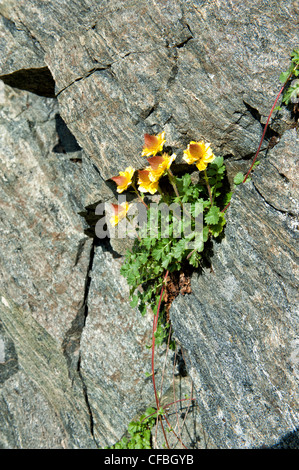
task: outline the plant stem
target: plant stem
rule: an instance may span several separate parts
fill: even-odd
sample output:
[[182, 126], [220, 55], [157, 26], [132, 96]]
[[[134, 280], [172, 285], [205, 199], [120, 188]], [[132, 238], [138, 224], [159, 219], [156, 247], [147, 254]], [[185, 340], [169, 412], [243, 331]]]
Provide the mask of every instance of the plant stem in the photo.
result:
[[175, 193], [177, 197], [182, 208], [183, 208], [183, 205], [177, 188], [176, 183], [175, 177], [170, 169], [170, 167], [167, 171], [167, 173], [169, 177], [170, 182], [172, 185]]
[[143, 199], [140, 195], [134, 183], [131, 183], [133, 189], [135, 193], [136, 193], [139, 200], [147, 209], [149, 209], [148, 205], [145, 203]]
[[211, 206], [213, 206], [213, 198], [211, 188], [209, 182], [208, 176], [206, 170], [204, 170], [204, 177], [208, 191], [210, 200]]
[[184, 209], [183, 204], [180, 197], [176, 184], [176, 180], [175, 177], [170, 169], [167, 170], [167, 171], [169, 178], [169, 180], [172, 185], [176, 195], [179, 201], [179, 203], [185, 215], [194, 221], [195, 220], [193, 216], [190, 214], [188, 212], [185, 207], [185, 212]]
[[137, 230], [133, 227], [133, 226], [130, 220], [126, 214], [126, 220], [129, 222], [131, 226], [134, 230], [139, 241], [140, 243], [141, 241], [140, 235], [139, 237]]
[[[156, 404], [157, 408], [157, 412], [158, 412], [160, 408], [160, 404], [159, 399], [157, 392], [155, 380], [154, 360], [155, 340], [155, 333], [157, 328], [159, 313], [163, 296], [163, 294], [165, 286], [164, 284], [167, 278], [169, 272], [168, 269], [163, 279], [163, 283], [160, 294], [156, 315], [154, 315], [153, 325], [152, 340], [152, 361], [151, 365], [152, 369], [152, 379], [153, 385]], [[169, 448], [161, 416], [157, 417], [160, 419], [163, 433], [167, 447]]]
[[255, 156], [251, 165], [243, 181], [244, 184], [250, 173], [251, 172], [255, 162], [260, 151], [261, 146], [264, 139], [269, 122], [275, 107], [276, 107], [277, 102], [285, 87], [285, 86], [291, 77], [298, 66], [297, 64], [292, 71], [290, 73], [281, 88], [277, 96], [271, 109], [265, 125], [263, 133], [261, 138], [260, 143]]
[[168, 205], [168, 201], [165, 199], [165, 195], [164, 195], [162, 190], [161, 189], [159, 185], [158, 185], [157, 189], [159, 193], [160, 194], [163, 201]]
[[[287, 83], [290, 79], [296, 69], [297, 69], [298, 65], [298, 63], [290, 73], [279, 91], [279, 92], [275, 100], [268, 116], [260, 142], [257, 151], [250, 167], [248, 171], [243, 180], [243, 183], [245, 183], [254, 166], [254, 164], [259, 154], [266, 132], [268, 125], [275, 107]], [[228, 205], [220, 212], [225, 212], [230, 205], [230, 203], [226, 204]]]

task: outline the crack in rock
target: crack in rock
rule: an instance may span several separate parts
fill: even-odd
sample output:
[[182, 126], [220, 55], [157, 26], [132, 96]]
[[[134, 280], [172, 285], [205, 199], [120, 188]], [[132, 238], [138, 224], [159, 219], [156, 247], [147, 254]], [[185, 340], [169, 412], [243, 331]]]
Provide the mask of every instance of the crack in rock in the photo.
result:
[[[88, 296], [91, 280], [90, 274], [92, 270], [94, 257], [95, 243], [94, 240], [90, 248], [90, 257], [85, 282], [85, 287], [82, 305], [78, 312], [78, 313], [66, 335], [62, 345], [63, 351], [66, 358], [70, 378], [73, 384], [76, 383], [82, 390], [88, 412], [90, 419], [90, 432], [93, 439], [94, 437], [94, 422], [92, 412], [89, 401], [87, 388], [81, 372], [81, 354], [80, 350], [81, 344], [81, 338], [88, 314]], [[77, 263], [81, 255], [87, 239], [84, 239], [79, 245], [75, 264]], [[78, 377], [80, 382], [78, 384]]]
[[94, 73], [98, 71], [108, 70], [111, 69], [111, 65], [113, 64], [110, 64], [104, 67], [95, 67], [87, 72], [82, 76], [77, 78], [60, 90], [55, 96], [56, 98], [64, 91], [70, 87], [75, 83], [77, 82], [85, 79], [92, 75]]

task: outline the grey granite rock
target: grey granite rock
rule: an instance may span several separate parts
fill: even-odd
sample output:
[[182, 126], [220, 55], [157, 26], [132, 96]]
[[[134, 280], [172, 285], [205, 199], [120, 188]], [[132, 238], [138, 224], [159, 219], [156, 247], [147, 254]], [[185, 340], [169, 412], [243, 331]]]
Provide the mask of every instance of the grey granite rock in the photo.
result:
[[[95, 439], [99, 446], [112, 445], [121, 438], [133, 418], [144, 411], [154, 400], [152, 380], [145, 374], [151, 372], [151, 349], [146, 347], [151, 344], [152, 316], [150, 312], [143, 318], [137, 309], [131, 309], [129, 302], [129, 289], [125, 279], [120, 276], [119, 271], [122, 259], [114, 258], [113, 254], [99, 245], [95, 250], [88, 299], [88, 314], [81, 340], [81, 364], [80, 369], [87, 391], [93, 418]], [[161, 376], [165, 348], [157, 352], [156, 361], [157, 376]], [[164, 387], [169, 387], [169, 379], [171, 375], [168, 371], [165, 377]], [[110, 406], [114, 403], [113, 412]]]
[[[204, 138], [212, 142], [216, 151], [226, 155], [231, 154], [237, 158], [249, 156], [255, 151], [257, 138], [261, 133], [270, 105], [278, 91], [277, 81], [280, 71], [287, 68], [290, 51], [297, 46], [297, 32], [293, 20], [298, 12], [295, 2], [257, 0], [241, 4], [225, 1], [220, 3], [196, 1], [146, 1], [134, 0], [125, 3], [115, 0], [108, 2], [60, 2], [12, 1], [1, 5], [2, 14], [21, 29], [34, 39], [39, 48], [32, 60], [32, 65], [40, 55], [40, 48], [44, 51], [44, 60], [54, 78], [62, 116], [79, 143], [95, 162], [104, 179], [108, 179], [129, 164], [142, 167], [145, 161], [140, 158], [143, 133], [165, 130], [169, 144], [180, 154], [190, 139]], [[288, 113], [273, 125], [274, 131], [281, 134], [290, 122]], [[28, 50], [33, 54], [32, 44]]]
[[[139, 168], [145, 165], [140, 157], [143, 133], [165, 130], [168, 142], [180, 156], [188, 140], [204, 138], [213, 143], [213, 148], [223, 155], [233, 154], [236, 158], [246, 157], [254, 152], [272, 101], [279, 90], [278, 74], [288, 66], [289, 53], [297, 44], [297, 33], [292, 26], [296, 8], [294, 2], [268, 2], [257, 0], [248, 5], [224, 2], [219, 5], [214, 2], [131, 2], [117, 9], [105, 12], [91, 29], [80, 33], [75, 42], [69, 35], [60, 39], [46, 55], [45, 59], [55, 79], [62, 116], [82, 146], [87, 149], [99, 168], [104, 178], [109, 178], [131, 163]], [[284, 131], [289, 118], [286, 114], [274, 128], [279, 133]]]
[[62, 448], [96, 448], [90, 432], [90, 419], [83, 392], [75, 389], [70, 379], [66, 360], [62, 353], [58, 342], [41, 327], [26, 310], [20, 310], [8, 297], [2, 290], [0, 307], [1, 321], [5, 327], [4, 351], [5, 355], [4, 360], [0, 362], [1, 378], [6, 376], [0, 387], [0, 448], [10, 449], [15, 448], [32, 449], [41, 448], [45, 449]]
[[0, 75], [8, 75], [23, 69], [37, 69], [46, 67], [44, 60], [44, 51], [29, 33], [27, 29], [24, 26], [15, 24], [13, 20], [5, 16], [3, 9], [3, 4], [0, 3], [0, 40], [1, 62]]
[[[1, 330], [1, 361], [0, 365], [1, 387], [1, 446], [12, 448], [90, 447], [95, 446], [90, 430], [90, 418], [82, 382], [77, 370], [80, 344], [80, 334], [84, 325], [86, 281], [88, 277], [92, 242], [84, 233], [87, 224], [78, 212], [105, 195], [98, 172], [89, 165], [87, 156], [75, 146], [70, 146], [70, 135], [57, 128], [58, 102], [21, 91], [16, 91], [2, 84], [0, 91], [1, 105], [0, 109], [1, 199], [0, 209], [1, 227], [1, 265], [0, 272], [2, 301], [0, 310]], [[54, 372], [40, 357], [43, 353], [57, 362]], [[76, 417], [76, 407], [81, 410]], [[62, 420], [60, 413], [67, 413]], [[46, 378], [51, 373], [51, 380]]]
[[[278, 76], [289, 64], [289, 54], [299, 43], [294, 19], [299, 14], [296, 1], [210, 2], [185, 0], [76, 1], [0, 0], [0, 77], [6, 84], [36, 93], [28, 93], [0, 86], [1, 264], [0, 272], [2, 301], [0, 338], [1, 426], [1, 447], [89, 447], [111, 444], [120, 438], [130, 420], [149, 403], [151, 387], [142, 375], [148, 362], [148, 352], [142, 348], [150, 334], [150, 318], [140, 318], [128, 306], [127, 289], [118, 270], [124, 247], [117, 239], [111, 245], [91, 239], [96, 203], [115, 200], [115, 187], [104, 182], [129, 165], [143, 168], [145, 160], [140, 157], [144, 133], [166, 131], [167, 141], [180, 157], [188, 141], [203, 138], [211, 142], [215, 152], [227, 157], [230, 182], [238, 165], [244, 171], [249, 157], [255, 152], [268, 112], [279, 89]], [[295, 268], [294, 239], [297, 205], [295, 168], [296, 140], [295, 131], [290, 132], [290, 111], [285, 111], [272, 122], [266, 137], [275, 136], [280, 144], [267, 155], [251, 183], [237, 190], [229, 211], [225, 240], [214, 247], [213, 264], [216, 275], [207, 272], [193, 282], [193, 296], [178, 299], [171, 312], [175, 333], [186, 353], [201, 412], [194, 418], [213, 447], [250, 447], [276, 445], [298, 425], [296, 358]], [[287, 436], [284, 445], [292, 441]]]
[[31, 310], [34, 317], [52, 336], [62, 341], [82, 305], [85, 289], [85, 280], [89, 263], [91, 243], [84, 234], [84, 220], [77, 213], [85, 207], [81, 197], [84, 189], [80, 165], [70, 161], [70, 154], [51, 152], [58, 142], [55, 117], [58, 113], [57, 102], [22, 92], [17, 93], [6, 86], [2, 91], [10, 107], [2, 107], [1, 126], [1, 260], [1, 283], [10, 297], [21, 306]]
[[[79, 146], [60, 116], [56, 101], [13, 89], [2, 84], [0, 116], [1, 231], [0, 254], [1, 258], [0, 333], [0, 385], [1, 389], [0, 434], [0, 446], [6, 448], [90, 448], [114, 444], [125, 432], [130, 421], [152, 403], [154, 397], [151, 379], [144, 374], [151, 371], [151, 351], [146, 347], [151, 342], [152, 314], [144, 318], [129, 306], [128, 286], [119, 272], [121, 259], [106, 240], [94, 240], [88, 236], [88, 225], [83, 216], [91, 205], [94, 209], [99, 201], [113, 200], [114, 194], [104, 182], [92, 162]], [[164, 388], [169, 388], [172, 380], [172, 356], [170, 355], [164, 378]], [[161, 373], [164, 362], [164, 348], [156, 353], [157, 376]]]
[[[189, 369], [196, 391], [203, 425], [219, 448], [252, 448], [277, 445], [286, 435], [297, 432], [299, 426], [298, 323], [298, 265], [296, 261], [297, 228], [294, 222], [293, 199], [298, 201], [298, 186], [295, 173], [291, 171], [298, 157], [298, 138], [296, 130], [285, 132], [282, 140], [254, 172], [253, 179], [236, 190], [227, 214], [228, 221], [224, 240], [219, 244], [214, 244], [211, 260], [213, 271], [207, 268], [192, 278], [192, 293], [188, 298], [179, 297], [171, 307], [171, 319], [175, 334], [188, 358]], [[264, 175], [268, 175], [269, 180], [264, 180]]]

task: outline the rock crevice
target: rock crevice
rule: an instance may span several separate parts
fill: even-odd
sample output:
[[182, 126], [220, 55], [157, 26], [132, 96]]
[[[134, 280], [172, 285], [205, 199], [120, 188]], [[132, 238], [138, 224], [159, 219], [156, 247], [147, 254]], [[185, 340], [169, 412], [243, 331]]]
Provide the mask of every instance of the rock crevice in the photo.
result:
[[[129, 166], [143, 168], [146, 161], [141, 155], [144, 133], [164, 133], [180, 164], [183, 151], [192, 139], [210, 142], [216, 155], [224, 155], [230, 184], [237, 171], [247, 171], [249, 158], [255, 155], [270, 108], [279, 90], [278, 75], [288, 68], [290, 51], [298, 46], [298, 33], [293, 21], [297, 14], [296, 2], [277, 0], [203, 2], [190, 0], [70, 1], [0, 0], [0, 231], [0, 321], [0, 446], [6, 448], [91, 448], [113, 445], [125, 432], [130, 421], [153, 402], [152, 384], [143, 372], [150, 372], [151, 311], [144, 318], [129, 304], [129, 288], [119, 272], [126, 243], [95, 239], [94, 229], [97, 202], [116, 201], [117, 193], [108, 180]], [[192, 295], [176, 297], [169, 312], [174, 333], [182, 348], [197, 399], [193, 428], [201, 431], [201, 442], [196, 434], [186, 436], [187, 445], [233, 448], [295, 446], [298, 423], [298, 319], [296, 308], [298, 278], [295, 249], [298, 207], [298, 140], [290, 110], [284, 107], [271, 121], [259, 164], [248, 183], [236, 189], [227, 215], [228, 221], [223, 241], [213, 246], [213, 273], [204, 269], [202, 275], [192, 277]], [[172, 387], [173, 358], [168, 358], [163, 394]], [[156, 359], [157, 372], [162, 371], [165, 350], [160, 350]]]

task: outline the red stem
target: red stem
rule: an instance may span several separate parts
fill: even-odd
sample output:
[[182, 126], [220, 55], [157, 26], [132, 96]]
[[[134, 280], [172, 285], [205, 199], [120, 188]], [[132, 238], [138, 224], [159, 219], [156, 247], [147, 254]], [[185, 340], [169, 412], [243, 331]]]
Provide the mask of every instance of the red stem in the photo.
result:
[[253, 167], [261, 148], [266, 132], [269, 122], [275, 107], [282, 92], [283, 92], [286, 82], [285, 82], [281, 88], [275, 100], [268, 117], [264, 129], [260, 142], [260, 143], [254, 158], [249, 170], [248, 171], [243, 181], [244, 184], [253, 168]]
[[[152, 360], [151, 364], [152, 372], [152, 379], [157, 409], [157, 414], [161, 406], [160, 405], [159, 398], [157, 393], [155, 379], [154, 360], [155, 338], [155, 333], [157, 328], [159, 313], [161, 305], [164, 289], [164, 283], [168, 275], [169, 271], [167, 270], [163, 280], [163, 284], [161, 289], [159, 301], [156, 315], [154, 315], [153, 325], [152, 340]], [[166, 443], [168, 448], [169, 448], [164, 428], [161, 417], [159, 416], [164, 437]]]
[[[295, 69], [299, 66], [297, 64], [296, 66], [291, 72], [285, 81], [278, 94], [271, 109], [265, 125], [263, 133], [256, 153], [252, 163], [247, 173], [244, 178], [243, 182], [244, 184], [248, 177], [251, 172], [259, 153], [265, 136], [268, 125], [275, 107], [285, 87], [285, 86], [293, 74]], [[225, 212], [230, 205], [230, 203], [229, 202], [221, 212]]]
[[157, 412], [159, 408], [159, 399], [157, 393], [155, 381], [154, 364], [154, 358], [155, 338], [155, 334], [157, 327], [158, 320], [160, 308], [161, 306], [162, 298], [164, 290], [164, 282], [166, 279], [168, 275], [168, 271], [167, 271], [163, 280], [163, 284], [161, 289], [159, 301], [156, 315], [154, 315], [153, 325], [152, 344], [152, 361], [151, 365], [152, 369], [152, 377], [155, 396], [155, 398], [157, 406]]

